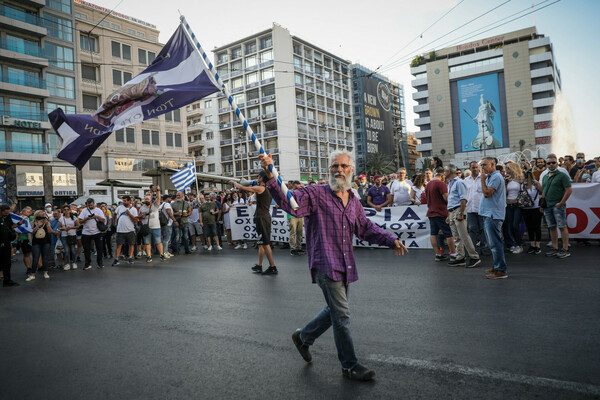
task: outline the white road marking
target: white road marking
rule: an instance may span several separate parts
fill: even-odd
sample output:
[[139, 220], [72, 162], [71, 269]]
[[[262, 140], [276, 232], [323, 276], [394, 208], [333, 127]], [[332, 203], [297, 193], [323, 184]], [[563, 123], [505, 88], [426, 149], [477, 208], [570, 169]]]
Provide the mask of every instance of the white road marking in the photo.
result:
[[483, 378], [487, 378], [529, 385], [572, 391], [595, 396], [600, 396], [600, 386], [575, 382], [532, 376], [508, 373], [468, 367], [454, 364], [449, 364], [392, 356], [388, 356], [377, 354], [372, 354], [367, 358], [372, 361], [398, 365], [410, 368], [416, 368], [442, 372], [447, 373], [456, 373]]

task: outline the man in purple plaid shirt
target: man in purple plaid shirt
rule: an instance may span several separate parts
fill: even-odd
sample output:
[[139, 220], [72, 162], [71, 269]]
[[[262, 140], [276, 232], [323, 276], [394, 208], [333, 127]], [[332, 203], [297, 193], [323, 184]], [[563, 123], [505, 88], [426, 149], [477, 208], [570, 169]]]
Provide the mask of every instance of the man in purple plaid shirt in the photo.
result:
[[385, 232], [367, 218], [359, 199], [354, 196], [351, 189], [352, 178], [354, 173], [354, 161], [351, 154], [345, 151], [335, 151], [330, 154], [330, 176], [328, 185], [311, 185], [294, 191], [293, 195], [299, 206], [298, 210], [293, 209], [268, 168], [273, 162], [270, 155], [260, 154], [261, 164], [267, 174], [266, 186], [276, 203], [286, 212], [296, 217], [304, 217], [309, 265], [313, 283], [317, 283], [323, 292], [327, 305], [303, 329], [299, 329], [291, 336], [304, 361], [309, 362], [313, 360], [308, 347], [333, 324], [335, 342], [344, 377], [355, 380], [367, 381], [372, 379], [375, 373], [357, 362], [350, 330], [350, 314], [347, 296], [348, 285], [358, 279], [353, 250], [353, 240], [355, 235], [363, 240], [394, 248], [397, 255], [403, 255], [408, 249], [393, 235]]

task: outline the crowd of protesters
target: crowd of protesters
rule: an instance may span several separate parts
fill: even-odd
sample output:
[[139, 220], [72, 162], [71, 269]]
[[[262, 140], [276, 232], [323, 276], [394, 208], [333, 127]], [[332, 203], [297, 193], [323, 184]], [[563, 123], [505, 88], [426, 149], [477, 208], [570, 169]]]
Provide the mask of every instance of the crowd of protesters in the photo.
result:
[[[542, 225], [545, 220], [551, 239], [547, 256], [561, 258], [570, 257], [565, 204], [571, 193], [571, 183], [600, 183], [600, 158], [586, 161], [584, 153], [577, 153], [575, 158], [569, 155], [558, 158], [553, 154], [527, 162], [499, 164], [494, 158], [474, 161], [464, 171], [451, 164], [444, 166], [440, 158], [434, 158], [432, 168], [408, 178], [406, 169], [402, 168], [390, 175], [355, 176], [352, 190], [363, 206], [380, 211], [385, 207], [413, 205], [427, 207], [431, 230], [431, 241], [436, 261], [448, 261], [449, 265], [473, 267], [480, 264], [480, 255], [494, 255], [495, 268], [486, 271], [494, 276], [501, 272], [501, 278], [507, 277], [503, 252], [508, 251], [515, 254], [523, 253], [527, 237], [529, 245], [525, 253], [541, 254]], [[17, 204], [1, 206], [0, 235], [0, 262], [2, 266], [4, 287], [15, 284], [10, 275], [10, 257], [21, 257], [26, 268], [26, 282], [34, 280], [39, 272], [49, 280], [49, 269], [77, 270], [80, 264], [83, 270], [91, 269], [93, 256], [97, 268], [104, 268], [106, 258], [114, 266], [144, 258], [147, 263], [152, 263], [154, 254], [164, 261], [181, 253], [190, 254], [202, 248], [206, 251], [222, 251], [224, 237], [228, 245], [236, 250], [249, 248], [245, 241], [232, 239], [230, 214], [235, 207], [262, 203], [255, 223], [265, 231], [267, 239], [253, 244], [259, 251], [259, 261], [252, 269], [256, 272], [271, 274], [278, 272], [270, 248], [277, 245], [268, 239], [266, 216], [268, 205], [278, 206], [270, 199], [263, 198], [264, 185], [245, 187], [233, 182], [234, 187], [225, 191], [207, 190], [196, 196], [192, 193], [163, 194], [159, 187], [151, 186], [143, 198], [123, 196], [117, 204], [96, 203], [90, 197], [84, 205], [66, 204], [61, 205], [45, 204], [44, 210], [34, 210], [28, 205], [17, 211]], [[299, 256], [305, 254], [302, 243], [304, 219], [288, 214], [289, 243], [280, 243], [281, 248], [289, 248], [291, 255]], [[14, 232], [19, 224], [9, 217], [10, 212], [30, 221], [32, 232], [24, 233]], [[298, 181], [288, 181], [288, 190], [297, 190], [305, 185]], [[263, 256], [267, 257], [270, 267], [262, 271]], [[307, 185], [326, 184], [325, 180], [309, 181]], [[577, 240], [577, 246], [589, 246], [588, 240]], [[495, 196], [499, 198], [490, 210], [489, 203]], [[489, 188], [497, 181], [502, 183], [502, 187]], [[562, 246], [557, 242], [560, 234]]]

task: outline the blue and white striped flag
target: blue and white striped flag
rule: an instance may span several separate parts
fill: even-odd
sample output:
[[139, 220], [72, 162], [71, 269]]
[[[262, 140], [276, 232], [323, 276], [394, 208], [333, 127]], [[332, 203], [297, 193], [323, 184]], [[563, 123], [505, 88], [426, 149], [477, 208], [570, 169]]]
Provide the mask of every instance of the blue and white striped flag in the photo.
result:
[[171, 176], [171, 180], [178, 191], [183, 191], [193, 183], [196, 181], [195, 162], [191, 162], [188, 166]]
[[9, 213], [10, 216], [13, 223], [13, 224], [17, 224], [21, 222], [22, 220], [26, 221], [23, 224], [16, 227], [15, 230], [18, 233], [30, 233], [34, 230], [33, 229], [28, 219], [13, 213]]

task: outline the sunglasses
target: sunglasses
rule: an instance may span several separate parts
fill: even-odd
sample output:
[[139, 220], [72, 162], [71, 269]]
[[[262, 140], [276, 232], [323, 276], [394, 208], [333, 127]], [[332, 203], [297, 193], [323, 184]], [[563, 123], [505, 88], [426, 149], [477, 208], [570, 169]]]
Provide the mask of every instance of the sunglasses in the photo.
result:
[[546, 164], [557, 164], [557, 162], [555, 161], [547, 161]]

